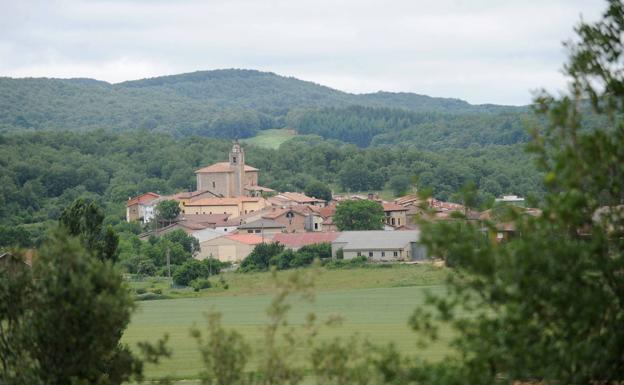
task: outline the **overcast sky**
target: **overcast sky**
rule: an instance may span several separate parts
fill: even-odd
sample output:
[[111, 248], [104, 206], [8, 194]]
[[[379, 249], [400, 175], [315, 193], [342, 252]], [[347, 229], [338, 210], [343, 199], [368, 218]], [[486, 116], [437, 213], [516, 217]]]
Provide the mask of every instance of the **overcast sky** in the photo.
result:
[[311, 81], [349, 92], [404, 91], [436, 96], [455, 97], [474, 103], [525, 104], [531, 101], [531, 90], [542, 87], [555, 91], [566, 87], [561, 71], [565, 55], [561, 42], [573, 37], [573, 28], [581, 18], [595, 21], [606, 6], [605, 2], [594, 0], [376, 0], [285, 0], [281, 1], [239, 0], [182, 1], [114, 0], [104, 1], [0, 0], [0, 76], [21, 77], [87, 77], [114, 82], [178, 73], [223, 68], [244, 68], [264, 70]]

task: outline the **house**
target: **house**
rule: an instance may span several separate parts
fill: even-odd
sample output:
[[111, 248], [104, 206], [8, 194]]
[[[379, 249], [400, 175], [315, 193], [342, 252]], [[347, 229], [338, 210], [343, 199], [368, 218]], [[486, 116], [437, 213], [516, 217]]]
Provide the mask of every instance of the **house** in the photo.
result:
[[286, 229], [286, 226], [273, 220], [269, 219], [262, 218], [257, 220], [238, 226], [238, 232], [242, 234], [246, 233], [259, 235], [264, 239], [273, 239], [275, 235], [280, 233]]
[[210, 228], [206, 228], [192, 233], [191, 235], [197, 239], [200, 243], [203, 242], [207, 241], [223, 236], [223, 233]]
[[312, 215], [311, 212], [306, 210], [299, 206], [293, 206], [285, 208], [274, 208], [262, 216], [262, 218], [272, 220], [285, 226], [285, 232], [302, 232], [306, 231], [306, 219], [308, 215]]
[[219, 237], [200, 242], [200, 251], [195, 258], [202, 260], [211, 256], [223, 262], [240, 262], [249, 255], [256, 245], [263, 242], [262, 238], [257, 234], [237, 234], [223, 235]]
[[426, 252], [423, 246], [419, 245], [420, 235], [420, 231], [416, 230], [394, 231], [350, 231], [342, 232], [332, 243], [332, 256], [336, 257], [338, 250], [342, 249], [343, 259], [352, 259], [361, 256], [363, 256], [375, 261], [401, 261], [422, 260], [426, 258]]
[[126, 218], [127, 222], [135, 221], [139, 221], [144, 224], [150, 222], [155, 216], [155, 209], [156, 201], [161, 195], [152, 192], [148, 192], [132, 198], [129, 198], [126, 205]]
[[339, 230], [338, 229], [336, 225], [333, 221], [333, 216], [331, 216], [327, 218], [322, 222], [322, 231], [325, 232], [336, 232]]
[[295, 250], [307, 245], [322, 243], [326, 242], [330, 243], [336, 239], [340, 234], [339, 232], [312, 232], [310, 233], [284, 233], [276, 234], [273, 239], [274, 242], [278, 242], [288, 248]]
[[245, 155], [243, 149], [236, 140], [229, 154], [229, 161], [216, 163], [195, 171], [197, 183], [197, 190], [202, 191], [208, 190], [217, 195], [226, 198], [239, 197], [246, 196], [245, 187], [250, 186], [257, 186], [258, 182], [258, 169], [245, 164]]
[[408, 208], [402, 206], [395, 203], [382, 203], [383, 208], [385, 217], [384, 218], [384, 223], [395, 228], [399, 228], [405, 226], [407, 223], [407, 214]]
[[303, 205], [309, 205], [322, 207], [325, 206], [326, 202], [325, 200], [315, 198], [306, 196], [305, 194], [293, 192], [286, 192], [275, 195], [275, 198], [282, 201], [284, 206]]
[[233, 217], [239, 217], [242, 215], [261, 210], [266, 206], [266, 201], [262, 198], [240, 196], [242, 197], [228, 198], [205, 198], [192, 201], [184, 204], [182, 210], [183, 214], [206, 214], [210, 215], [215, 214], [227, 214]]

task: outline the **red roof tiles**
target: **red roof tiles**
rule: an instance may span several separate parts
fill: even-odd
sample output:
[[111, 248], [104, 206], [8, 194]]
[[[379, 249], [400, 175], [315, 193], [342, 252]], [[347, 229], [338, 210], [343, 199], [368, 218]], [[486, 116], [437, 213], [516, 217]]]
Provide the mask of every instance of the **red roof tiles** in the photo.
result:
[[[234, 172], [234, 167], [228, 162], [219, 162], [195, 171], [195, 173], [215, 173]], [[259, 171], [258, 169], [251, 166], [245, 165], [243, 170], [247, 172]]]
[[307, 245], [333, 241], [342, 233], [338, 232], [312, 232], [310, 233], [279, 233], [274, 236], [273, 241], [278, 242], [289, 248], [298, 248]]

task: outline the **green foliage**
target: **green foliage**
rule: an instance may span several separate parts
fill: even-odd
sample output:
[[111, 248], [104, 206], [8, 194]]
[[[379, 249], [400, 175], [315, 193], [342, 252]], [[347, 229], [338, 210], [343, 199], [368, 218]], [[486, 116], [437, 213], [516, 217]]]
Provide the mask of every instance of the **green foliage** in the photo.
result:
[[158, 221], [162, 222], [166, 222], [169, 224], [180, 214], [181, 210], [179, 204], [176, 200], [165, 200], [160, 202], [156, 206], [156, 214]]
[[273, 242], [269, 243], [263, 243], [257, 244], [249, 255], [241, 262], [240, 268], [240, 272], [264, 271], [268, 270], [271, 264], [271, 259], [284, 251], [285, 247], [277, 242]]
[[189, 286], [190, 286], [197, 292], [201, 290], [206, 289], [212, 287], [211, 283], [208, 279], [204, 278], [198, 278], [191, 281]]
[[384, 217], [383, 207], [378, 202], [367, 200], [352, 200], [342, 202], [338, 204], [334, 218], [334, 222], [340, 231], [363, 230], [379, 230], [383, 229], [383, 225], [382, 221]]
[[412, 184], [412, 178], [405, 174], [400, 174], [392, 176], [389, 180], [388, 184], [395, 196], [401, 196], [406, 194], [409, 190]]
[[[422, 233], [432, 255], [439, 255], [457, 266], [462, 279], [453, 280], [448, 295], [431, 297], [429, 301], [436, 306], [437, 312], [416, 311], [411, 320], [413, 327], [434, 338], [438, 323], [448, 323], [458, 332], [454, 344], [459, 349], [458, 354], [438, 364], [419, 365], [411, 370], [411, 380], [420, 383], [438, 384], [459, 383], [498, 384], [503, 378], [506, 383], [558, 383], [562, 384], [613, 383], [621, 381], [624, 333], [620, 326], [624, 317], [624, 278], [621, 273], [624, 268], [624, 225], [622, 203], [624, 188], [624, 154], [623, 87], [621, 52], [624, 23], [624, 3], [612, 0], [603, 19], [594, 24], [581, 24], [577, 29], [579, 41], [569, 45], [571, 56], [566, 70], [571, 79], [572, 94], [558, 99], [544, 93], [536, 101], [536, 108], [549, 119], [546, 128], [533, 130], [531, 149], [537, 154], [547, 190], [540, 217], [527, 217], [509, 208], [503, 217], [515, 224], [517, 236], [503, 243], [495, 242], [495, 223], [482, 225], [464, 224], [441, 224]], [[587, 129], [579, 107], [588, 101], [596, 114], [603, 114], [608, 118], [601, 129]]]
[[326, 185], [319, 181], [315, 181], [308, 184], [305, 188], [304, 192], [308, 196], [327, 201], [330, 201], [332, 198], [332, 193], [330, 188]]
[[33, 246], [33, 242], [30, 233], [22, 226], [0, 226], [0, 247], [20, 247], [24, 248]]
[[191, 334], [197, 341], [203, 362], [206, 370], [201, 375], [202, 385], [242, 385], [250, 383], [248, 376], [244, 372], [252, 349], [238, 332], [231, 330], [225, 330], [221, 325], [221, 315], [217, 313], [207, 313], [208, 326], [207, 324], [208, 333], [207, 338], [204, 342], [200, 330], [195, 328], [191, 330]]
[[62, 227], [66, 229], [70, 235], [78, 237], [82, 240], [84, 247], [101, 260], [109, 260], [115, 262], [118, 256], [117, 248], [119, 240], [117, 235], [113, 229], [109, 226], [103, 229], [104, 214], [95, 201], [88, 199], [78, 198], [62, 212], [59, 220]]
[[213, 275], [219, 274], [220, 270], [229, 265], [213, 258], [208, 258], [200, 261], [193, 259], [187, 261], [176, 269], [173, 275], [173, 280], [175, 284], [183, 286], [189, 286], [192, 281], [203, 278], [207, 278]]
[[[128, 324], [133, 307], [132, 299], [120, 275], [110, 261], [102, 261], [86, 250], [82, 244], [85, 240], [68, 236], [62, 228], [54, 232], [39, 251], [33, 267], [32, 280], [29, 270], [23, 265], [6, 270], [8, 266], [0, 267], [2, 282], [0, 288], [1, 302], [6, 305], [0, 308], [0, 326], [3, 338], [0, 346], [3, 366], [0, 370], [0, 378], [4, 384], [60, 384], [76, 383], [121, 384], [133, 378], [141, 380], [143, 368], [142, 359], [130, 352], [128, 347], [120, 343], [121, 336]], [[149, 359], [156, 362], [160, 356], [169, 354], [163, 345], [157, 348], [147, 345], [142, 345], [153, 354]], [[63, 332], [59, 334], [59, 325], [62, 325]]]

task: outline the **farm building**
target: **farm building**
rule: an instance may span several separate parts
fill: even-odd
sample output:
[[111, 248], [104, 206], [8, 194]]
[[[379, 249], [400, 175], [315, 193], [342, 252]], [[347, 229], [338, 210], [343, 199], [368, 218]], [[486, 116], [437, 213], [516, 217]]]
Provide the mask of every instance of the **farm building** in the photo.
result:
[[312, 232], [308, 233], [283, 233], [275, 235], [273, 241], [281, 243], [286, 247], [295, 250], [307, 245], [322, 243], [326, 242], [330, 243], [336, 239], [340, 234], [339, 232]]
[[350, 231], [342, 232], [332, 243], [332, 256], [336, 257], [338, 250], [342, 249], [344, 259], [350, 259], [362, 256], [366, 257], [375, 261], [402, 261], [421, 260], [426, 258], [426, 252], [423, 246], [419, 245], [420, 235], [420, 231], [416, 230], [407, 230], [403, 231]]
[[202, 260], [207, 258], [210, 256], [224, 262], [239, 262], [249, 255], [257, 244], [262, 243], [262, 239], [260, 236], [253, 234], [232, 234], [218, 237], [201, 242], [200, 243], [200, 251], [196, 258]]

